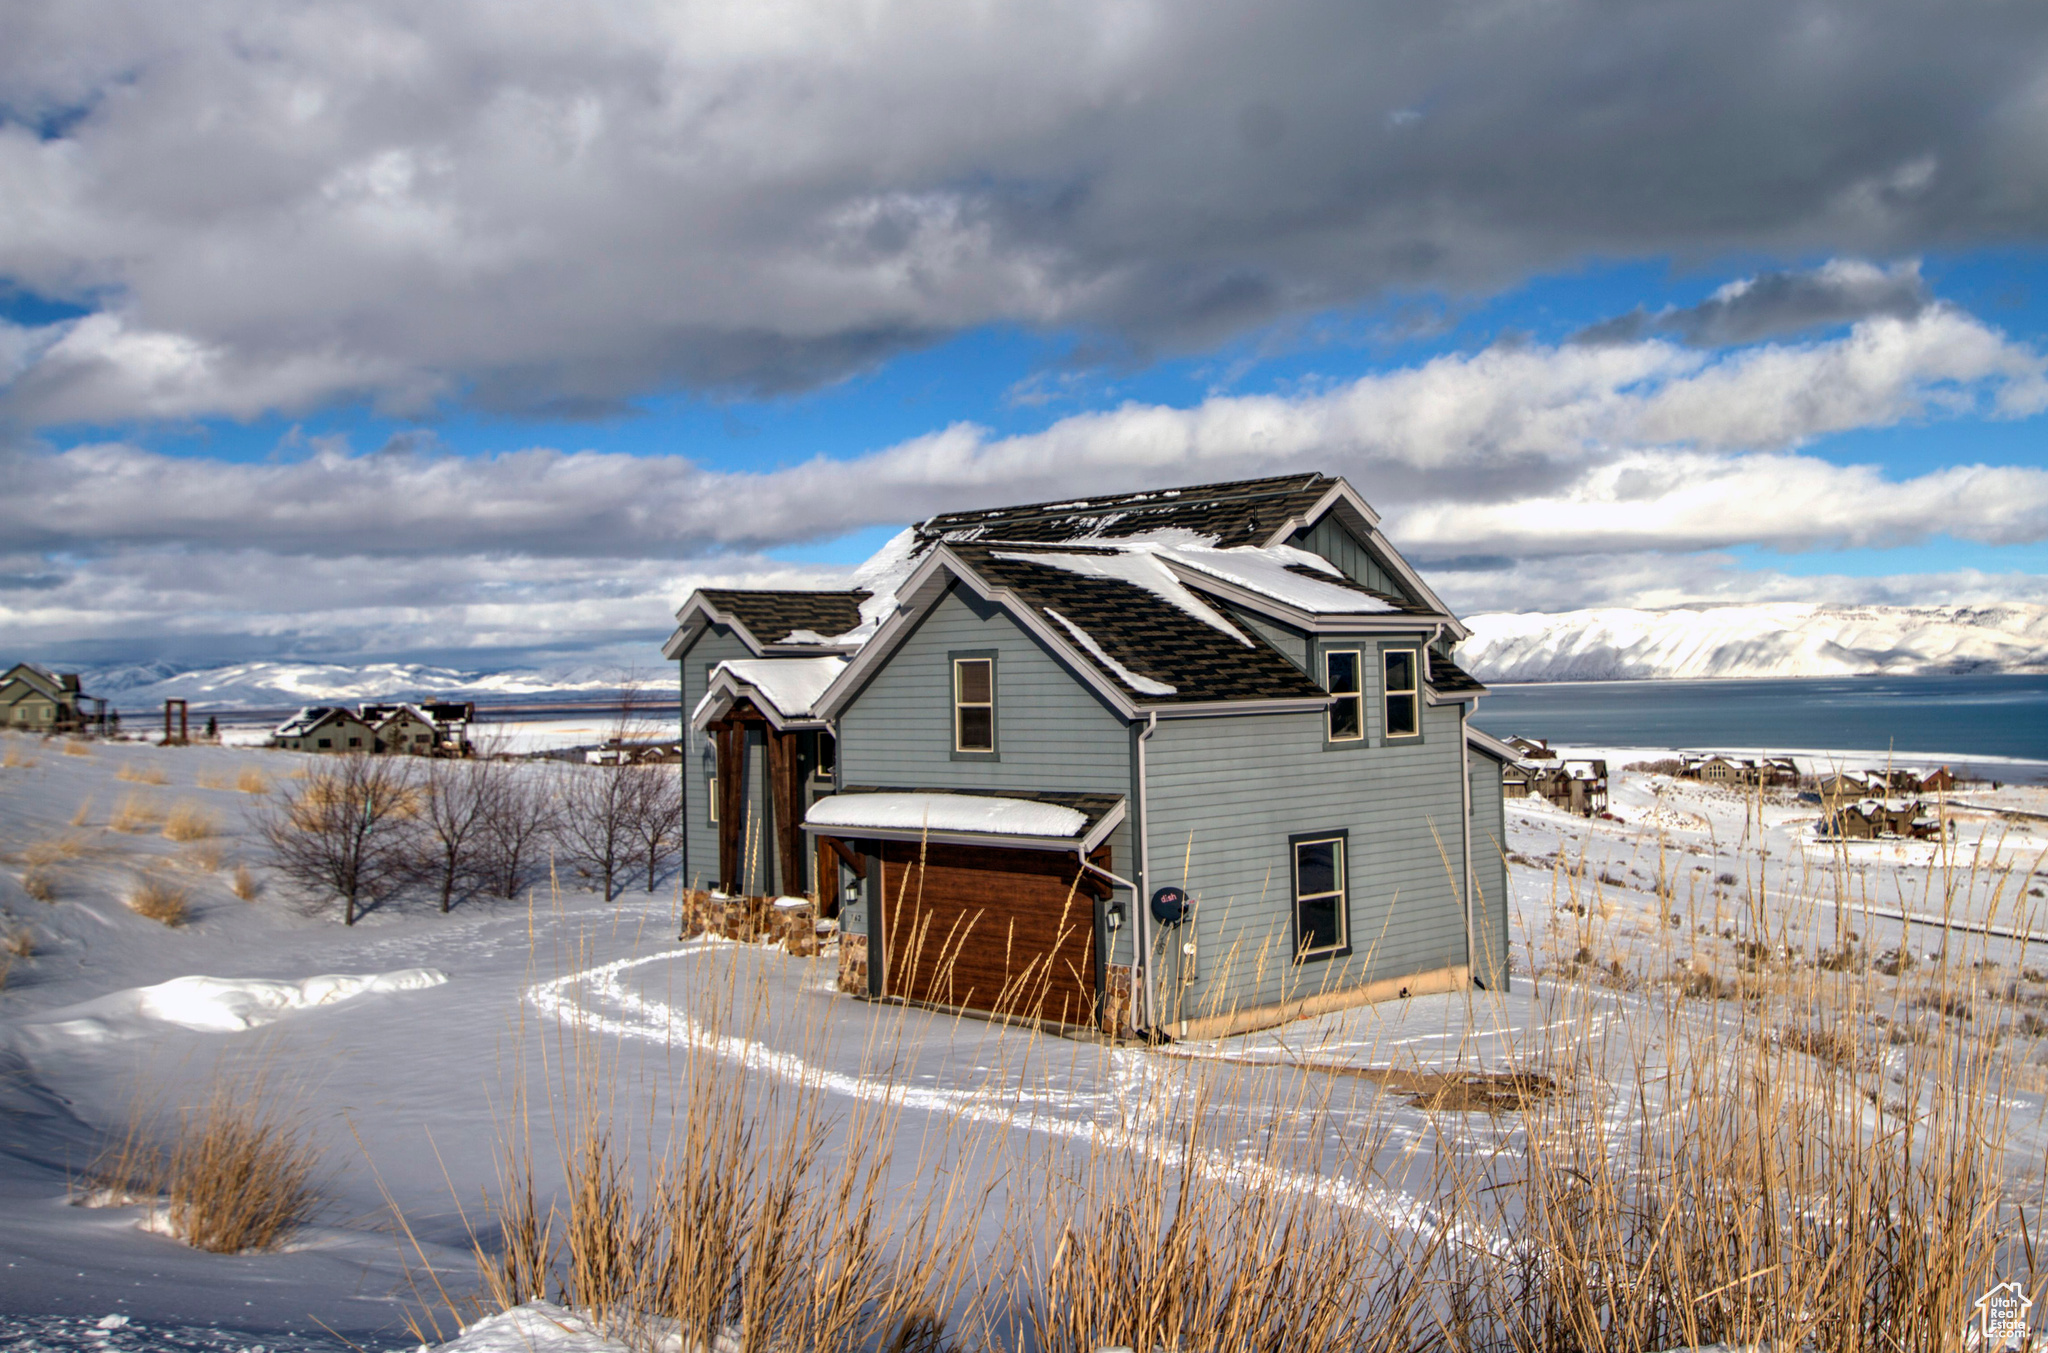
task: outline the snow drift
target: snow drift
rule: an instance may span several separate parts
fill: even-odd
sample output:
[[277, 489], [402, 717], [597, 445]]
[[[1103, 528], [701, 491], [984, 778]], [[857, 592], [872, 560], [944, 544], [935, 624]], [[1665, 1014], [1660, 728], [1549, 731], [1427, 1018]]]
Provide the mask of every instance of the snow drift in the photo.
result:
[[1907, 607], [1776, 603], [1659, 610], [1612, 608], [1553, 614], [1483, 614], [1469, 619], [1472, 636], [1458, 650], [1458, 661], [1485, 682], [1521, 682], [1647, 679], [1764, 678], [2048, 671], [2048, 605], [2020, 604], [1980, 607]]
[[446, 974], [432, 969], [410, 969], [381, 974], [326, 974], [295, 982], [252, 978], [230, 979], [193, 975], [122, 991], [55, 1012], [32, 1024], [48, 1031], [97, 1041], [136, 1036], [161, 1023], [204, 1032], [239, 1032], [261, 1027], [296, 1011], [337, 1004], [363, 995], [418, 990], [446, 983]]

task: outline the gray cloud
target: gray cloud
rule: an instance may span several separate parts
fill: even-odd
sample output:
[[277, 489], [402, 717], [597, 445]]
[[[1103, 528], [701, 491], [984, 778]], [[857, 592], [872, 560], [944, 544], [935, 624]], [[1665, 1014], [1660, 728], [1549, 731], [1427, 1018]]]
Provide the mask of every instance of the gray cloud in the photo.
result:
[[[103, 308], [102, 323], [40, 332], [0, 409], [22, 424], [254, 414], [358, 397], [401, 411], [456, 398], [520, 412], [601, 413], [663, 388], [771, 393], [812, 387], [979, 323], [1080, 327], [1138, 352], [1199, 345], [1278, 317], [1392, 292], [1476, 293], [1587, 258], [1909, 253], [2041, 234], [2048, 221], [2047, 105], [2035, 96], [2048, 15], [2033, 5], [1934, 7], [1898, 0], [1737, 1], [1714, 7], [1470, 1], [1433, 6], [1057, 3], [995, 10], [927, 3], [761, 8], [643, 0], [587, 10], [482, 0], [293, 7], [255, 0], [171, 8], [135, 0], [75, 0], [9, 14], [0, 59], [0, 280]], [[1792, 277], [1669, 319], [1692, 342], [1761, 335], [1823, 301]]]
[[1913, 261], [1884, 269], [1856, 260], [1834, 260], [1813, 271], [1766, 273], [1724, 286], [1698, 306], [1667, 308], [1654, 314], [1640, 309], [1582, 330], [1573, 341], [1594, 344], [1635, 342], [1654, 334], [1669, 334], [1693, 346], [1716, 347], [1746, 343], [1879, 317], [1913, 319], [1935, 302]]

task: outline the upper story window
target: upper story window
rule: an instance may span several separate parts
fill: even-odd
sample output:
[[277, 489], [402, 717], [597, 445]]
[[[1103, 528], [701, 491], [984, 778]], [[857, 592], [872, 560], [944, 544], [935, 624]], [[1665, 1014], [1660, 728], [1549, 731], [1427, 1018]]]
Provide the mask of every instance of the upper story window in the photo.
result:
[[1328, 708], [1328, 739], [1333, 742], [1361, 740], [1364, 736], [1360, 650], [1329, 650], [1324, 653], [1325, 689], [1338, 698]]
[[834, 777], [836, 766], [836, 739], [831, 732], [820, 731], [816, 736], [816, 751], [815, 774], [818, 779], [830, 779]]
[[1384, 671], [1385, 735], [1390, 738], [1412, 736], [1419, 734], [1419, 698], [1417, 652], [1411, 649], [1390, 649], [1383, 652]]
[[958, 752], [994, 753], [995, 746], [994, 663], [993, 658], [957, 658], [953, 660], [954, 750]]

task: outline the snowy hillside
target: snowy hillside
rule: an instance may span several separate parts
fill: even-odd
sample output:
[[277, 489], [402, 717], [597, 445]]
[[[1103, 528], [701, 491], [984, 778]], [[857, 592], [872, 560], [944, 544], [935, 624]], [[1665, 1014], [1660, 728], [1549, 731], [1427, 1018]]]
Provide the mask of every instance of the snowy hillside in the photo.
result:
[[1507, 682], [1639, 679], [1756, 678], [1971, 672], [2048, 672], [2048, 605], [2013, 604], [1988, 607], [1902, 607], [1774, 603], [1665, 610], [1595, 609], [1556, 614], [1483, 614], [1467, 620], [1474, 634], [1458, 651], [1458, 660], [1484, 681]]
[[159, 664], [83, 669], [83, 684], [91, 694], [109, 699], [114, 706], [131, 710], [153, 708], [167, 698], [187, 698], [193, 710], [277, 707], [399, 698], [489, 699], [578, 693], [609, 694], [620, 687], [620, 670], [609, 665], [497, 671], [469, 671], [411, 663], [348, 664], [287, 662], [258, 662], [190, 670]]

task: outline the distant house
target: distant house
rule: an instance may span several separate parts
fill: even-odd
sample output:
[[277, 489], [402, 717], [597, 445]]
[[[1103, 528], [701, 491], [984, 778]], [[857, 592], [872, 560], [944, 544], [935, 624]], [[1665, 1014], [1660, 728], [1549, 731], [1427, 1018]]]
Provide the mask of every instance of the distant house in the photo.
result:
[[1503, 797], [1508, 798], [1526, 797], [1534, 792], [1533, 782], [1542, 775], [1543, 771], [1522, 761], [1514, 761], [1503, 765], [1501, 773]]
[[1590, 817], [1607, 810], [1609, 784], [1607, 763], [1602, 759], [1560, 761], [1555, 767], [1537, 770], [1530, 783], [1531, 791], [1578, 815]]
[[633, 741], [611, 738], [598, 748], [585, 752], [585, 763], [596, 765], [648, 765], [680, 763], [683, 759], [681, 740]]
[[1726, 785], [1741, 785], [1753, 782], [1753, 770], [1749, 763], [1732, 757], [1716, 755], [1702, 758], [1694, 768], [1694, 775], [1703, 782]]
[[58, 674], [35, 664], [23, 662], [17, 664], [0, 677], [0, 727], [40, 733], [64, 733], [80, 731], [86, 723], [81, 708], [84, 700], [78, 675], [70, 673]]
[[1914, 790], [1922, 794], [1947, 793], [1953, 791], [1956, 785], [1956, 778], [1949, 768], [1944, 765], [1936, 770], [1917, 774]]
[[1831, 805], [1824, 814], [1819, 829], [1822, 835], [1852, 840], [1889, 838], [1906, 839], [1929, 839], [1941, 836], [1941, 824], [1924, 817], [1924, 806], [1919, 800], [1888, 800], [1877, 798], [1867, 798], [1854, 802], [1844, 801]]
[[1526, 760], [1539, 760], [1554, 759], [1556, 755], [1546, 740], [1521, 736], [1512, 736], [1505, 739], [1506, 745], [1514, 751], [1519, 758]]
[[347, 708], [315, 706], [302, 709], [273, 732], [272, 744], [282, 749], [310, 752], [372, 752], [376, 751], [377, 735], [373, 727]]
[[436, 738], [435, 726], [418, 709], [406, 704], [383, 706], [364, 706], [360, 713], [362, 721], [372, 726], [376, 742], [373, 750], [380, 752], [425, 756], [434, 754]]

